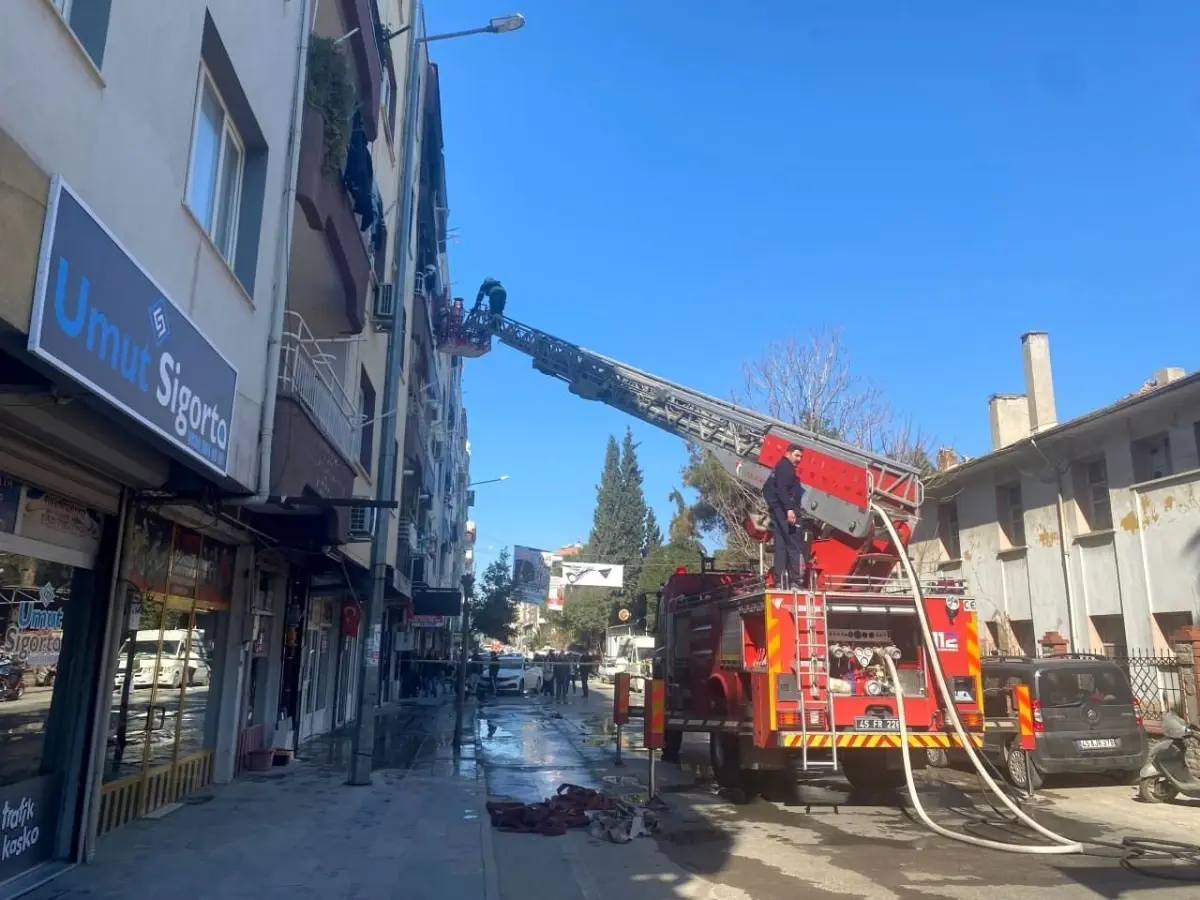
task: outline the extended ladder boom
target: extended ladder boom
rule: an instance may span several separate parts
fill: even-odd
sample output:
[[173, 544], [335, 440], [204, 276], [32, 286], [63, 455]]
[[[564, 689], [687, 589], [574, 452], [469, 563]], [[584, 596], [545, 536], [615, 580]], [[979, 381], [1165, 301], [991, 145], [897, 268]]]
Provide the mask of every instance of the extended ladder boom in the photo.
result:
[[746, 408], [710, 396], [616, 361], [508, 318], [474, 312], [467, 323], [487, 330], [503, 343], [531, 357], [534, 369], [565, 381], [571, 392], [585, 399], [596, 400], [710, 450], [730, 473], [749, 484], [760, 488], [790, 443], [806, 449], [798, 474], [805, 488], [805, 514], [845, 534], [863, 538], [871, 529], [868, 507], [873, 498], [899, 519], [914, 520], [924, 496], [917, 469]]

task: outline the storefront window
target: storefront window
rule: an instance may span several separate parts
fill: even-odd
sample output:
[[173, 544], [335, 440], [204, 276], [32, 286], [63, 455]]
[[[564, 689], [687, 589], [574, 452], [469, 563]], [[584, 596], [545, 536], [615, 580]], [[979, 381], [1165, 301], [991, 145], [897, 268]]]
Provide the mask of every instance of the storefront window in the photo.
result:
[[0, 653], [0, 786], [7, 786], [45, 773], [43, 759], [47, 728], [55, 695], [55, 684], [65, 622], [64, 601], [69, 599], [73, 567], [0, 551], [0, 628], [4, 637]]
[[125, 636], [121, 644], [114, 688], [105, 781], [153, 775], [158, 771], [192, 761], [215, 746], [218, 726], [217, 697], [233, 585], [234, 549], [140, 510], [133, 517], [122, 570], [126, 596]]

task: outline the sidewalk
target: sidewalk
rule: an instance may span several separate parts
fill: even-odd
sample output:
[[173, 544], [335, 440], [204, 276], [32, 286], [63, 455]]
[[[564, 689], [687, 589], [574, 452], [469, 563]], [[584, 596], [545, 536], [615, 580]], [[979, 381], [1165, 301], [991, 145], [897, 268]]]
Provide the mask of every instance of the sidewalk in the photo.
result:
[[159, 820], [138, 820], [100, 840], [95, 862], [75, 869], [26, 896], [35, 900], [116, 900], [148, 891], [177, 900], [270, 900], [274, 898], [403, 898], [414, 900], [498, 900], [490, 829], [483, 809], [485, 784], [475, 762], [474, 706], [469, 706], [461, 755], [452, 752], [453, 705], [448, 702], [420, 719], [380, 717], [376, 756], [383, 759], [369, 788], [345, 785], [347, 767], [337, 746], [277, 774], [248, 775], [198, 798]]

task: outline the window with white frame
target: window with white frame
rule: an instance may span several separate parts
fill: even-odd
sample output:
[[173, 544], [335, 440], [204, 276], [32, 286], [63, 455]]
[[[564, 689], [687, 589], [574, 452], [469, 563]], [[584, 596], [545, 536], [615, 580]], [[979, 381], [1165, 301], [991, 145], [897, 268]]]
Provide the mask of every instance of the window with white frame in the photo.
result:
[[998, 486], [996, 490], [998, 519], [1002, 536], [1007, 545], [1004, 549], [1024, 547], [1026, 542], [1023, 504], [1021, 486], [1019, 482]]
[[186, 199], [189, 207], [225, 259], [232, 265], [235, 256], [245, 160], [244, 144], [206, 67], [201, 66], [198, 86]]
[[1077, 506], [1087, 528], [1091, 532], [1109, 531], [1113, 526], [1109, 486], [1105, 459], [1102, 457], [1073, 464], [1073, 476]]

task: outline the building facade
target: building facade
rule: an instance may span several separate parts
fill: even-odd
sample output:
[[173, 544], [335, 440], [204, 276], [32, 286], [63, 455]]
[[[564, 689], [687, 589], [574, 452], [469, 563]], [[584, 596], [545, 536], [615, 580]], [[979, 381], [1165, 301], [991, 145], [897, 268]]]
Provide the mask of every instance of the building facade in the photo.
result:
[[1134, 393], [1108, 406], [1064, 423], [1057, 420], [1048, 336], [1033, 332], [1022, 337], [1026, 392], [993, 396], [990, 401], [992, 448], [988, 454], [962, 461], [946, 450], [939, 455], [939, 472], [927, 489], [925, 508], [911, 550], [925, 572], [965, 579], [987, 626], [986, 642], [994, 651], [1033, 654], [1048, 631], [1062, 636], [1070, 650], [1126, 657], [1132, 654], [1170, 655], [1174, 633], [1200, 622], [1200, 378], [1173, 367], [1160, 370]]
[[[397, 641], [412, 641], [411, 614], [418, 586], [455, 586], [463, 570], [469, 462], [459, 363], [438, 353], [429, 330], [416, 327], [434, 276], [448, 285], [445, 186], [436, 75], [421, 43], [393, 38], [422, 16], [412, 0], [294, 0], [273, 4], [196, 0], [146, 5], [54, 0], [13, 0], [0, 16], [0, 367], [0, 613], [4, 618], [0, 690], [21, 699], [3, 710], [12, 740], [0, 752], [0, 801], [29, 813], [4, 824], [3, 839], [24, 849], [0, 859], [0, 897], [15, 895], [96, 851], [98, 837], [208, 784], [231, 779], [253, 749], [286, 749], [352, 721], [365, 653], [361, 622], [370, 542], [381, 516], [391, 516], [388, 600]], [[397, 508], [376, 509], [381, 420], [397, 421]], [[382, 409], [387, 341], [398, 339], [405, 363], [394, 410]], [[406, 185], [402, 126], [410, 97], [417, 106], [419, 164]], [[405, 193], [428, 234], [399, 220]]]

